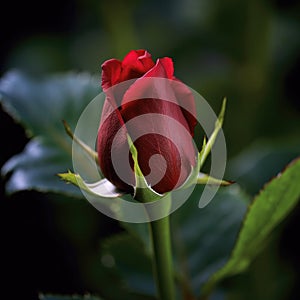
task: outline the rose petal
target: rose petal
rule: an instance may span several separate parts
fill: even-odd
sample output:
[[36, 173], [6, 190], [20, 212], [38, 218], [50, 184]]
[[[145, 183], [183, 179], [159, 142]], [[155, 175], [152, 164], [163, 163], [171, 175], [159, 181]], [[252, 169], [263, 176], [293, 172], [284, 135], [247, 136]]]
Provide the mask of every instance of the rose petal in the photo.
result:
[[102, 67], [102, 88], [104, 92], [111, 87], [119, 82], [120, 77], [122, 69], [121, 65], [122, 65], [121, 61], [120, 61], [116, 59], [110, 59], [103, 63], [101, 67]]
[[136, 51], [130, 51], [126, 56], [122, 62], [122, 71], [120, 79], [120, 83], [121, 82], [132, 79], [141, 77], [142, 76], [154, 66], [154, 63], [149, 53], [143, 50], [138, 50]]
[[172, 87], [176, 96], [177, 101], [181, 108], [183, 114], [188, 123], [191, 135], [194, 136], [194, 131], [197, 124], [197, 114], [194, 95], [193, 94], [189, 87], [176, 78], [175, 77], [172, 83]]
[[173, 77], [173, 63], [171, 59], [166, 57], [162, 59], [158, 59], [154, 67], [150, 70], [143, 76], [139, 78], [133, 83], [131, 85], [125, 93], [122, 101], [122, 105], [133, 100], [147, 98], [152, 98], [166, 100], [176, 103], [178, 102], [174, 93], [174, 89], [172, 88], [170, 79], [174, 78]]
[[[125, 56], [122, 62], [122, 69], [129, 68], [143, 74], [144, 74], [154, 66], [154, 63], [151, 57], [151, 54], [144, 50], [132, 50]], [[130, 78], [126, 78], [125, 80], [132, 79]], [[123, 75], [122, 77], [125, 75], [121, 74]]]
[[[120, 128], [122, 127], [119, 117], [120, 112], [116, 109], [113, 108], [109, 102], [105, 102], [103, 109], [100, 128], [98, 132], [97, 149], [100, 167], [104, 176], [118, 188], [118, 189], [126, 191], [133, 191], [133, 187], [135, 183], [134, 174], [131, 168], [128, 168], [129, 150], [126, 127]], [[121, 177], [126, 178], [126, 182], [119, 177], [115, 169], [117, 166]], [[120, 134], [116, 135], [120, 129], [121, 129]]]
[[173, 79], [174, 70], [172, 58], [166, 57], [164, 58], [158, 59], [154, 67], [147, 72], [144, 76], [145, 77], [159, 77], [164, 78]]
[[[126, 103], [122, 108], [121, 113], [125, 122], [129, 134], [132, 138], [137, 149], [140, 167], [148, 182], [156, 192], [163, 193], [181, 185], [185, 180], [191, 171], [191, 167], [195, 165], [195, 158], [196, 154], [191, 135], [189, 133], [189, 127], [178, 105], [174, 103], [157, 99], [142, 99]], [[149, 175], [151, 169], [149, 164], [152, 157], [156, 157], [156, 163], [153, 163], [155, 170]]]
[[97, 143], [100, 166], [105, 177], [121, 190], [132, 191], [135, 181], [133, 170], [133, 163], [130, 153], [126, 134], [129, 133], [137, 149], [139, 165], [149, 184], [159, 193], [164, 193], [180, 186], [188, 177], [196, 161], [196, 153], [192, 138], [196, 122], [196, 111], [193, 94], [187, 86], [174, 77], [173, 60], [167, 57], [157, 60], [155, 65], [148, 51], [142, 50], [136, 50], [128, 53], [122, 62], [114, 59], [108, 61], [102, 65], [102, 85], [107, 97], [103, 109]]

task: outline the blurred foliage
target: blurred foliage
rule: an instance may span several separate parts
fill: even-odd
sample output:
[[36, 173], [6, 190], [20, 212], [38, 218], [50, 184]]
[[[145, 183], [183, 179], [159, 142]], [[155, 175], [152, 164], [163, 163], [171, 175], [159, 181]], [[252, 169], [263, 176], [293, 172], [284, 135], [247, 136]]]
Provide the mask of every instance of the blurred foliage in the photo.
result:
[[101, 300], [100, 298], [88, 295], [81, 296], [77, 295], [67, 296], [63, 296], [55, 295], [57, 296], [51, 295], [45, 295], [41, 294], [40, 296], [40, 300]]
[[[49, 191], [70, 194], [74, 196], [82, 196], [80, 190], [59, 180], [56, 175], [72, 167], [72, 141], [67, 136], [63, 126], [62, 120], [67, 120], [74, 129], [78, 120], [82, 112], [90, 101], [99, 94], [100, 89], [95, 78], [86, 73], [77, 74], [69, 73], [63, 75], [34, 80], [18, 72], [10, 72], [0, 80], [0, 93], [3, 107], [19, 122], [26, 128], [27, 135], [33, 139], [26, 145], [25, 151], [9, 160], [2, 168], [2, 174], [13, 173], [6, 185], [6, 190], [10, 193], [27, 189], [34, 189], [40, 191]], [[96, 111], [95, 113], [99, 119], [101, 115]], [[98, 128], [94, 128], [95, 136]]]
[[[17, 38], [11, 43], [2, 67], [2, 72], [15, 67], [36, 74], [69, 70], [86, 70], [99, 74], [101, 62], [114, 56], [120, 59], [131, 49], [145, 48], [156, 57], [169, 56], [174, 59], [176, 75], [199, 92], [217, 109], [224, 95], [228, 98], [228, 111], [225, 129], [231, 156], [258, 137], [285, 138], [298, 138], [300, 99], [297, 87], [300, 61], [300, 39], [299, 2], [293, 1], [250, 0], [242, 2], [237, 0], [217, 1], [202, 0], [151, 2], [132, 0], [125, 2], [117, 0], [112, 3], [108, 1], [83, 1], [77, 0], [54, 4], [31, 20], [26, 16], [20, 16], [21, 20], [29, 27], [27, 35]], [[45, 19], [44, 24], [42, 19], [44, 15], [51, 19], [51, 13], [57, 17], [57, 22]], [[52, 27], [42, 28], [47, 25]]]
[[[100, 81], [100, 64], [111, 57], [122, 58], [130, 49], [145, 48], [155, 57], [169, 56], [174, 59], [176, 76], [204, 96], [217, 112], [224, 95], [228, 100], [227, 111], [224, 126], [229, 157], [227, 178], [236, 180], [248, 194], [254, 195], [292, 159], [300, 154], [300, 96], [299, 92], [300, 64], [300, 2], [295, 0], [284, 1], [280, 0], [229, 0], [145, 1], [133, 0], [125, 1], [67, 0], [43, 3], [30, 1], [16, 3], [7, 1], [2, 7], [3, 13], [11, 17], [11, 23], [1, 17], [1, 28], [3, 40], [0, 51], [1, 75], [14, 67], [37, 78], [53, 73], [72, 70], [93, 72]], [[4, 247], [7, 267], [3, 269], [9, 283], [21, 286], [23, 296], [27, 290], [30, 299], [36, 299], [37, 292], [74, 293], [95, 292], [106, 298], [110, 290], [112, 299], [123, 299], [119, 293], [125, 287], [113, 269], [107, 274], [112, 262], [106, 251], [113, 245], [107, 242], [105, 250], [101, 250], [104, 239], [124, 231], [115, 222], [99, 214], [89, 205], [80, 200], [52, 194], [45, 195], [29, 192], [20, 193], [6, 199], [1, 185], [2, 204], [1, 227], [4, 233]], [[300, 292], [297, 286], [300, 264], [296, 242], [299, 225], [299, 209], [276, 230], [269, 244], [246, 273], [227, 279], [213, 297], [218, 300], [228, 290], [228, 299], [298, 299]], [[22, 131], [1, 111], [1, 131], [4, 135], [1, 144], [1, 165], [14, 154], [20, 152], [27, 141]], [[11, 297], [13, 289], [6, 285]], [[139, 295], [131, 295], [131, 299], [139, 299]]]

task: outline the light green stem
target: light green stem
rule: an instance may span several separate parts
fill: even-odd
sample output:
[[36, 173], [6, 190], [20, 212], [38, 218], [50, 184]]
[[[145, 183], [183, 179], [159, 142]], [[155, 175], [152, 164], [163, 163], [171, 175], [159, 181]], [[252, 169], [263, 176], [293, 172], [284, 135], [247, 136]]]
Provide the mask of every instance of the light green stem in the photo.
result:
[[172, 260], [171, 243], [170, 232], [169, 215], [163, 218], [155, 221], [150, 222], [152, 241], [154, 256], [153, 262], [154, 266], [154, 272], [156, 281], [156, 285], [158, 294], [160, 300], [174, 300], [175, 298], [174, 277]]

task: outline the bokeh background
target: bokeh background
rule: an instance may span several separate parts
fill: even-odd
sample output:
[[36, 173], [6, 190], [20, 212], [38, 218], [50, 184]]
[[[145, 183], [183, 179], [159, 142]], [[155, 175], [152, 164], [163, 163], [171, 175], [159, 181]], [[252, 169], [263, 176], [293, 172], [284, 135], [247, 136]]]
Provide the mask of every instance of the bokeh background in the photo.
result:
[[[269, 170], [266, 176], [275, 175], [288, 160], [282, 153], [288, 148], [298, 148], [300, 139], [300, 3], [296, 0], [203, 0], [169, 1], [120, 0], [104, 1], [90, 0], [38, 2], [30, 0], [17, 3], [10, 1], [1, 4], [1, 19], [0, 76], [15, 68], [39, 78], [48, 74], [69, 71], [87, 71], [100, 77], [100, 65], [107, 59], [114, 57], [121, 59], [131, 49], [146, 48], [155, 58], [167, 56], [174, 58], [176, 76], [199, 92], [218, 112], [224, 95], [228, 98], [228, 107], [224, 129], [227, 141], [229, 159], [237, 163], [239, 155], [246, 149], [262, 147], [278, 151], [263, 166], [262, 172]], [[5, 179], [1, 179], [1, 268], [4, 278], [3, 293], [7, 292], [11, 299], [37, 299], [38, 292], [69, 293], [97, 292], [101, 275], [97, 273], [97, 249], [101, 239], [121, 230], [117, 223], [99, 214], [87, 203], [57, 195], [26, 191], [7, 197], [4, 190]], [[299, 206], [281, 226], [273, 239], [248, 272], [234, 279], [235, 285], [230, 299], [279, 299], [281, 294], [288, 299], [299, 299], [300, 251], [298, 240], [300, 210]], [[24, 131], [2, 108], [0, 114], [1, 143], [0, 152], [0, 167], [11, 157], [21, 151], [28, 140]], [[258, 191], [249, 189], [252, 194]]]

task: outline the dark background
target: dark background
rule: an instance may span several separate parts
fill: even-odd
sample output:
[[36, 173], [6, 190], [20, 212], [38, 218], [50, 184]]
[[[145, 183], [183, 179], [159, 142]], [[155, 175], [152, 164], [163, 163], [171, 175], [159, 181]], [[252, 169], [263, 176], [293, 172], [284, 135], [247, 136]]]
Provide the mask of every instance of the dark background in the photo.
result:
[[[1, 4], [2, 15], [1, 22], [0, 72], [1, 76], [10, 69], [17, 68], [38, 77], [51, 73], [72, 70], [90, 72], [100, 76], [100, 66], [103, 61], [112, 57], [122, 58], [130, 49], [146, 48], [155, 57], [170, 56], [175, 60], [175, 74], [205, 97], [218, 112], [223, 95], [229, 99], [225, 131], [228, 145], [229, 157], [233, 157], [257, 140], [266, 140], [270, 143], [287, 144], [299, 140], [300, 90], [300, 8], [299, 1], [266, 0], [186, 1], [151, 1], [59, 1], [55, 0], [50, 2], [22, 1], [18, 3], [7, 1]], [[97, 292], [97, 282], [87, 276], [89, 268], [83, 269], [83, 265], [98, 246], [98, 240], [120, 230], [116, 222], [97, 213], [89, 204], [57, 195], [26, 191], [10, 196], [5, 196], [3, 177], [0, 188], [1, 206], [1, 273], [2, 281], [1, 294], [7, 295], [5, 299], [37, 299], [37, 292], [68, 293]], [[298, 238], [300, 212], [298, 207], [278, 230], [277, 255], [291, 271], [290, 299], [299, 299], [300, 293], [297, 287], [300, 265]], [[1, 108], [0, 115], [0, 131], [2, 135], [0, 151], [0, 167], [11, 157], [21, 151], [28, 140], [23, 129]], [[237, 278], [241, 290], [248, 290], [244, 283], [252, 280], [251, 271]], [[264, 261], [272, 251], [273, 243], [257, 260]], [[262, 299], [263, 292], [257, 292], [257, 299]]]

